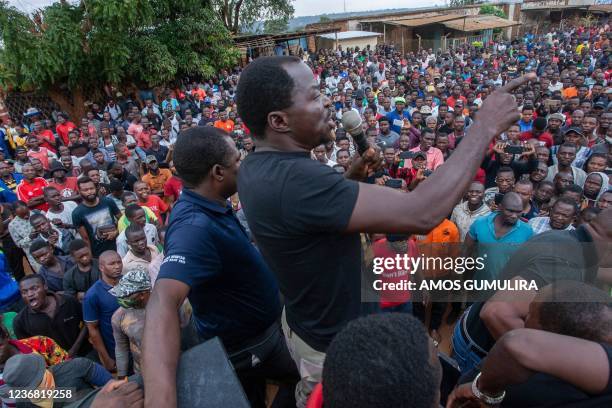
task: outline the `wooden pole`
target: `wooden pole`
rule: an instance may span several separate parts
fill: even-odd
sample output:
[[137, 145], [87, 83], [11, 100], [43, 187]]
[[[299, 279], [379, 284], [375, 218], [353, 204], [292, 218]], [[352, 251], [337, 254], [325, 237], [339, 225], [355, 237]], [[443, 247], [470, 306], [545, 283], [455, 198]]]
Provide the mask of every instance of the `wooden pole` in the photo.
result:
[[387, 44], [386, 43], [386, 25], [383, 21], [383, 43]]

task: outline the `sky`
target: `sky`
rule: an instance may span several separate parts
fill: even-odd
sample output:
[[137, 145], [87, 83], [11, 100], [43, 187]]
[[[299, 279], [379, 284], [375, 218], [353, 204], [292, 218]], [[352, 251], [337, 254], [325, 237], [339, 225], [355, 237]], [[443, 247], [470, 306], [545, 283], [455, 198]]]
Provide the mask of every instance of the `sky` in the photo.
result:
[[[346, 11], [363, 11], [379, 9], [396, 8], [411, 8], [431, 6], [438, 4], [444, 4], [445, 0], [294, 0], [295, 17], [323, 14], [327, 14], [343, 12], [346, 4]], [[29, 12], [36, 9], [53, 3], [53, 0], [9, 0], [9, 3], [21, 10]]]

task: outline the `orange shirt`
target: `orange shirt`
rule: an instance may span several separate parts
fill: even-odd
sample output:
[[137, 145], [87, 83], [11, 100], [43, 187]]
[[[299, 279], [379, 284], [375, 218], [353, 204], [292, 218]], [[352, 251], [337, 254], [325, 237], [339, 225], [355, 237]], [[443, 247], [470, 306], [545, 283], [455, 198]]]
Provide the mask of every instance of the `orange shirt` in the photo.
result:
[[[451, 220], [445, 219], [425, 236], [417, 241], [421, 253], [427, 258], [438, 258], [444, 259], [457, 257], [460, 252], [460, 234], [456, 225]], [[423, 275], [427, 278], [434, 278], [444, 276], [450, 272], [447, 270], [437, 268], [436, 261], [431, 264], [436, 266], [429, 269], [423, 269]]]
[[229, 119], [225, 121], [218, 120], [214, 122], [214, 127], [217, 128], [222, 129], [229, 133], [233, 131], [234, 127], [234, 122]]
[[562, 95], [564, 99], [567, 99], [572, 98], [577, 96], [577, 90], [576, 88], [572, 86], [573, 87], [564, 88], [562, 91]]
[[160, 191], [164, 192], [164, 186], [167, 181], [172, 177], [172, 172], [168, 169], [159, 169], [159, 173], [156, 175], [154, 175], [150, 172], [142, 177], [142, 181], [148, 184], [151, 190], [155, 192]]

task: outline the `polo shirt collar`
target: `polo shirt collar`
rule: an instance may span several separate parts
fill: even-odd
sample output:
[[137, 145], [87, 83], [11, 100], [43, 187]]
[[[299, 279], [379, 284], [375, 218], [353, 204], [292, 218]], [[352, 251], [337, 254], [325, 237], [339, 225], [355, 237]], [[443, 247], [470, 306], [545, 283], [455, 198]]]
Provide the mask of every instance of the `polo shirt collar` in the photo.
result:
[[183, 200], [199, 206], [216, 213], [223, 214], [231, 214], [233, 210], [230, 204], [226, 202], [226, 207], [222, 206], [218, 203], [206, 198], [190, 189], [184, 188], [181, 195], [181, 200]]

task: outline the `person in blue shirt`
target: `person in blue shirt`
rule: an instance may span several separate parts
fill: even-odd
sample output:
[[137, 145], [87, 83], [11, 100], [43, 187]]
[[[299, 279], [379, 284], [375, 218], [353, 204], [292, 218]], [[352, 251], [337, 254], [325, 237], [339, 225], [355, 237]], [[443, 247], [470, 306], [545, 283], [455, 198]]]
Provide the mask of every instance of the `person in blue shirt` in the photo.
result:
[[533, 114], [534, 110], [532, 106], [523, 106], [521, 114], [521, 118], [518, 122], [519, 127], [521, 133], [531, 131], [533, 127]]
[[395, 105], [395, 110], [386, 115], [389, 120], [391, 126], [391, 130], [400, 135], [404, 119], [411, 121], [411, 116], [408, 111], [404, 110], [406, 106], [406, 99], [402, 97], [398, 97], [394, 99]]
[[22, 174], [18, 173], [10, 173], [11, 166], [6, 162], [0, 160], [0, 202], [4, 202], [11, 203], [17, 201], [16, 188], [22, 180], [23, 178]]
[[12, 311], [18, 312], [23, 305], [20, 294], [19, 287], [16, 281], [14, 280], [9, 271], [4, 252], [0, 248], [0, 313]]
[[224, 131], [211, 127], [195, 127], [181, 132], [174, 149], [174, 161], [177, 172], [184, 186], [181, 196], [173, 208], [165, 240], [165, 256], [147, 308], [144, 338], [143, 373], [148, 401], [164, 405], [176, 405], [176, 372], [180, 347], [179, 308], [187, 297], [192, 307], [192, 336], [195, 344], [216, 337], [221, 339], [252, 406], [266, 406], [261, 398], [265, 393], [265, 379], [274, 379], [291, 392], [279, 392], [278, 396], [291, 399], [278, 406], [295, 406], [293, 389], [299, 380], [299, 375], [287, 348], [279, 323], [281, 309], [277, 281], [236, 217], [227, 199], [237, 191], [237, 177], [240, 164], [240, 154], [231, 138]]
[[122, 274], [123, 265], [120, 257], [117, 252], [110, 250], [102, 253], [99, 258], [100, 279], [91, 286], [86, 293], [83, 302], [83, 319], [89, 331], [89, 339], [94, 348], [97, 352], [101, 362], [106, 369], [112, 371], [116, 368], [115, 359], [115, 343], [111, 321], [113, 313], [120, 307], [116, 297], [109, 293], [110, 289], [118, 284]]
[[464, 242], [464, 249], [468, 257], [476, 251], [478, 257], [484, 257], [485, 269], [475, 271], [474, 279], [493, 280], [497, 279], [501, 271], [512, 254], [533, 235], [533, 230], [528, 224], [520, 220], [523, 210], [523, 205], [520, 195], [514, 192], [508, 192], [504, 196], [499, 206], [499, 211], [477, 219], [471, 226]]

